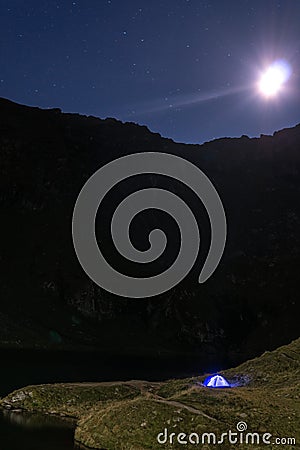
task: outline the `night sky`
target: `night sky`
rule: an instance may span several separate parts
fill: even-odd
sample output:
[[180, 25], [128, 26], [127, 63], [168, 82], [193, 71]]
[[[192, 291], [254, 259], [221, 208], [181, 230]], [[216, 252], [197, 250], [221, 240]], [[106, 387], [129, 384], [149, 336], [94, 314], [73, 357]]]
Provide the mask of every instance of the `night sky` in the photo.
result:
[[[42, 107], [59, 107], [65, 112], [74, 112], [101, 117], [115, 117], [123, 121], [131, 121], [146, 125], [153, 131], [181, 142], [202, 142], [224, 136], [232, 136], [270, 134], [279, 129], [300, 123], [299, 71], [300, 67], [300, 0], [237, 0], [233, 1], [225, 0], [79, 0], [75, 1], [19, 0], [0, 0], [0, 95], [20, 103]], [[258, 83], [265, 70], [276, 60], [284, 61], [290, 70], [289, 77], [275, 96], [265, 97], [258, 88]]]

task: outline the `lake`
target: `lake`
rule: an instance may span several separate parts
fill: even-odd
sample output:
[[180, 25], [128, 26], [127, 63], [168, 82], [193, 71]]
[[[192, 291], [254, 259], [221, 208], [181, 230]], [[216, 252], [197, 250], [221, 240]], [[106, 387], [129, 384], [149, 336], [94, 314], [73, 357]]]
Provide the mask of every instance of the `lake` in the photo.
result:
[[225, 362], [217, 364], [208, 356], [204, 359], [193, 355], [150, 357], [107, 355], [91, 352], [13, 350], [0, 350], [1, 369], [0, 382], [0, 397], [4, 396], [16, 389], [33, 384], [91, 381], [95, 382], [106, 381], [121, 381], [135, 379], [142, 379], [152, 381], [159, 381], [176, 377], [180, 378], [194, 376], [209, 372], [215, 372], [227, 366]]
[[74, 445], [74, 422], [69, 420], [65, 420], [51, 416], [37, 414], [21, 413], [0, 410], [0, 448], [6, 450], [69, 450], [80, 449]]

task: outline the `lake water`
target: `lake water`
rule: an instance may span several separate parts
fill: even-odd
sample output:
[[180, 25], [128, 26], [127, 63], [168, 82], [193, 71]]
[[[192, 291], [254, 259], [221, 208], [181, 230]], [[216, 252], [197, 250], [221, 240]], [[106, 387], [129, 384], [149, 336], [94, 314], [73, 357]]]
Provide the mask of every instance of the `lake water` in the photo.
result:
[[226, 362], [216, 364], [207, 356], [204, 361], [199, 357], [189, 355], [183, 356], [172, 356], [156, 358], [109, 355], [105, 355], [98, 353], [88, 353], [53, 351], [9, 350], [0, 350], [1, 371], [0, 376], [0, 397], [4, 396], [16, 389], [33, 384], [91, 381], [95, 382], [140, 379], [156, 381], [177, 377], [186, 377], [199, 375], [205, 372], [215, 372], [227, 366]]
[[74, 422], [50, 416], [35, 414], [11, 412], [9, 411], [0, 411], [0, 448], [4, 450], [70, 450], [79, 449], [74, 444]]

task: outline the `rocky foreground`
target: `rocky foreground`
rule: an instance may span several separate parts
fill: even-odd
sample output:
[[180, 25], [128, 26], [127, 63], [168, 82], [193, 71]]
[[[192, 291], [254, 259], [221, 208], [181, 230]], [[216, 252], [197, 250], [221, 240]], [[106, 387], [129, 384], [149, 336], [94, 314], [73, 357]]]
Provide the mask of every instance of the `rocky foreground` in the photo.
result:
[[[245, 449], [275, 448], [296, 449], [300, 447], [300, 338], [272, 352], [268, 352], [233, 369], [222, 372], [231, 383], [232, 387], [224, 389], [211, 389], [201, 386], [205, 376], [195, 378], [171, 380], [164, 382], [148, 382], [144, 381], [62, 384], [31, 386], [16, 391], [1, 400], [1, 406], [6, 409], [31, 411], [77, 418], [75, 436], [76, 442], [92, 448], [115, 450], [127, 449], [136, 450], [166, 448], [200, 448]], [[214, 433], [216, 437], [216, 445], [213, 436], [203, 435], [205, 433]], [[229, 435], [221, 437], [223, 433], [229, 433], [230, 429], [232, 433], [229, 441]], [[235, 443], [236, 438], [244, 440], [239, 444]], [[248, 444], [245, 440], [248, 432], [248, 438]], [[239, 432], [236, 436], [238, 422]]]

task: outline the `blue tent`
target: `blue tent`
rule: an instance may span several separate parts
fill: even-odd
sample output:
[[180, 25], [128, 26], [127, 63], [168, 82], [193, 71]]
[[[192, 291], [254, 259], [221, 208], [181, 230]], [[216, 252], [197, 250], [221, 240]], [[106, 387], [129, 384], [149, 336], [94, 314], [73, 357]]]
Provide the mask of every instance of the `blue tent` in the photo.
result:
[[203, 385], [210, 388], [226, 388], [230, 387], [230, 385], [226, 378], [220, 375], [211, 375], [205, 379]]

